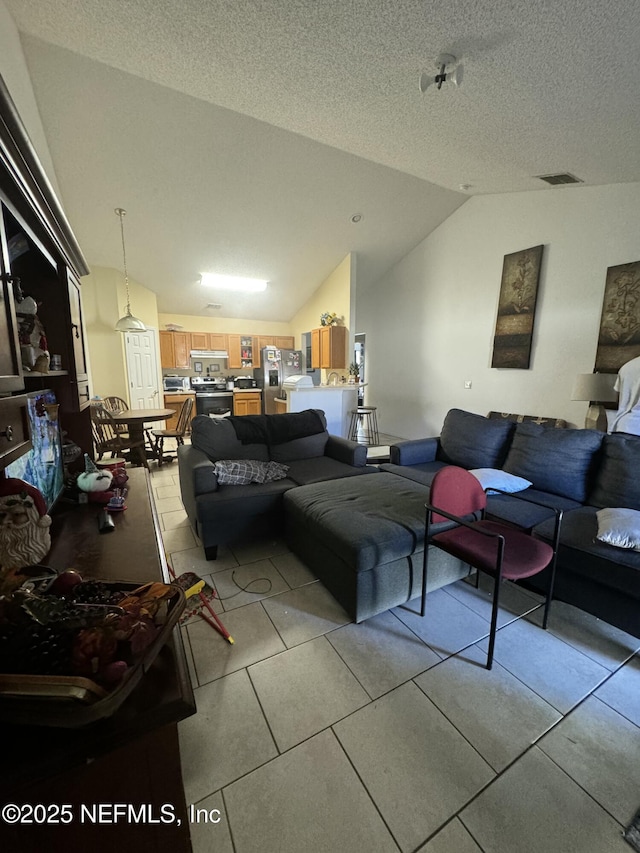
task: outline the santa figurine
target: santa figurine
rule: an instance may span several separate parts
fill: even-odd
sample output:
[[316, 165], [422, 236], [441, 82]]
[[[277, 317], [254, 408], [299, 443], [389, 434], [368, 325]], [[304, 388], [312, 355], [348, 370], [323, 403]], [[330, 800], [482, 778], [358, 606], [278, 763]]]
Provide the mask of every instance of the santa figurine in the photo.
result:
[[0, 471], [0, 594], [19, 584], [20, 569], [37, 564], [47, 555], [51, 546], [50, 528], [52, 520], [46, 512], [46, 506], [42, 493], [32, 485], [18, 478], [8, 478]]

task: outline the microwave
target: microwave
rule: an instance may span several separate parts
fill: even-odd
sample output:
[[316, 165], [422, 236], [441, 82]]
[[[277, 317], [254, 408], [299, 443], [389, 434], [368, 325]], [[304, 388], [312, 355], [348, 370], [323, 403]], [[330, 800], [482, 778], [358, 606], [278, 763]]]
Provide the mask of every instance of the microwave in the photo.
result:
[[190, 378], [186, 376], [163, 376], [163, 387], [165, 392], [182, 392], [191, 390]]

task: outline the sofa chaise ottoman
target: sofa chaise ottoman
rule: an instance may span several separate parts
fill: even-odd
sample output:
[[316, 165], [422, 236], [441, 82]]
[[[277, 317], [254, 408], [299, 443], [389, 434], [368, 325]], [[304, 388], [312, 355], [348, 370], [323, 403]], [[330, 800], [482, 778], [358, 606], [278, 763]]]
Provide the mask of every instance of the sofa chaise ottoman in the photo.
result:
[[[378, 474], [378, 468], [366, 464], [367, 448], [355, 442], [328, 434], [324, 413], [320, 410], [307, 410], [303, 412], [218, 419], [198, 415], [192, 422], [191, 444], [178, 448], [179, 479], [182, 501], [191, 525], [203, 545], [206, 559], [216, 559], [218, 545], [242, 539], [251, 540], [264, 535], [280, 535], [283, 525], [282, 497], [287, 491], [300, 485], [338, 478], [349, 478], [365, 474]], [[223, 474], [217, 475], [216, 464], [242, 460], [260, 472], [269, 462], [287, 466], [286, 477], [242, 484], [219, 482]]]
[[[356, 622], [360, 622], [390, 608], [405, 603], [421, 594], [425, 522], [425, 505], [430, 491], [423, 485], [390, 473], [380, 473], [374, 477], [358, 477], [308, 485], [287, 491], [284, 496], [285, 538], [288, 545], [317, 576]], [[469, 575], [469, 567], [435, 547], [430, 553], [429, 591]], [[437, 527], [443, 529], [451, 525], [446, 523]]]

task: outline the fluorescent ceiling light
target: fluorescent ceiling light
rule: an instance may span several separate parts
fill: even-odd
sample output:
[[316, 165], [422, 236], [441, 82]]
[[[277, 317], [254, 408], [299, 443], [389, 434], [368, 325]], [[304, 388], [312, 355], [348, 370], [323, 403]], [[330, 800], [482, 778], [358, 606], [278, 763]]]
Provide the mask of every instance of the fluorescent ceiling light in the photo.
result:
[[267, 285], [267, 281], [257, 279], [209, 273], [201, 273], [201, 284], [219, 289], [236, 291], [251, 292], [265, 291]]

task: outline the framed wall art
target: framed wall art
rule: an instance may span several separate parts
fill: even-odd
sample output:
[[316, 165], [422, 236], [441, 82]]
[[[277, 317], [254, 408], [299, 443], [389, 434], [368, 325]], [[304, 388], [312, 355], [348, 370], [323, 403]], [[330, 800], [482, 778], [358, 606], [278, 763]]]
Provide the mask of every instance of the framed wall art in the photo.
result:
[[530, 356], [536, 303], [543, 250], [543, 244], [504, 256], [497, 317], [494, 337], [493, 354], [491, 366], [495, 368], [505, 368], [528, 369], [530, 364]]
[[607, 271], [596, 357], [595, 371], [605, 373], [616, 373], [623, 364], [640, 355], [640, 261], [609, 267]]

